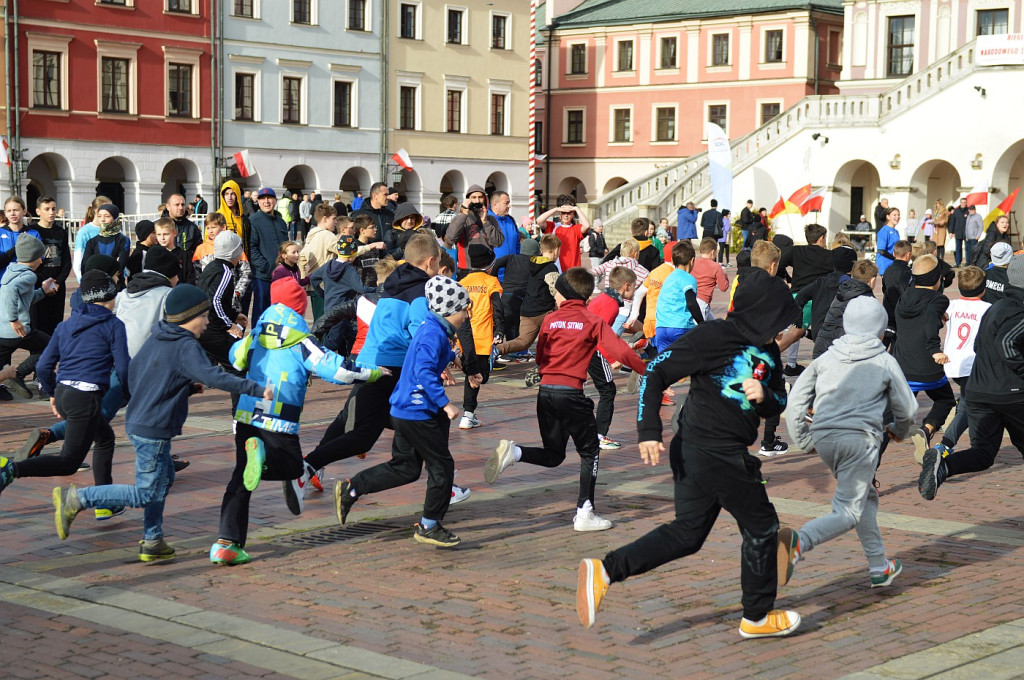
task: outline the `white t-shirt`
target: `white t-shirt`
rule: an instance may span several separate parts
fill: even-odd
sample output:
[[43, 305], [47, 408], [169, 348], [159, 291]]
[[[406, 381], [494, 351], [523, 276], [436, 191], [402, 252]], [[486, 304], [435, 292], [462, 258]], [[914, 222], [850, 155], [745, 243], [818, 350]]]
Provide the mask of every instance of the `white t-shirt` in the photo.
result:
[[948, 378], [961, 378], [969, 376], [975, 359], [974, 345], [982, 317], [991, 305], [980, 300], [969, 300], [957, 299], [950, 302], [947, 312], [949, 318], [943, 350], [950, 360], [943, 368]]

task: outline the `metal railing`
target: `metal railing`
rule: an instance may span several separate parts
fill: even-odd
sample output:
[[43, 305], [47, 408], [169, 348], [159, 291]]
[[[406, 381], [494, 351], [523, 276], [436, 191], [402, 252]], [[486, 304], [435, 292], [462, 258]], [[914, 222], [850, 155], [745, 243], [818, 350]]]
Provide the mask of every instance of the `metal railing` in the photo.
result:
[[[136, 241], [135, 228], [139, 221], [146, 220], [156, 221], [162, 216], [158, 213], [145, 213], [141, 214], [124, 214], [120, 216], [121, 232], [130, 239], [133, 245]], [[68, 231], [71, 246], [73, 249], [77, 233], [82, 226], [82, 220], [64, 217], [55, 220]], [[206, 214], [189, 216], [189, 219], [194, 222], [205, 235], [205, 222]]]

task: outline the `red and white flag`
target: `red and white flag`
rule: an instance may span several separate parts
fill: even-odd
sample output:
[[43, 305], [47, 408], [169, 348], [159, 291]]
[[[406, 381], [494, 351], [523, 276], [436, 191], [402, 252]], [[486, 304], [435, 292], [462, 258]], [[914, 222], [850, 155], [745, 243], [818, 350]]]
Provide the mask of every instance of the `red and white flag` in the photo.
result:
[[407, 171], [412, 170], [413, 166], [412, 162], [407, 152], [404, 148], [400, 148], [391, 158], [392, 161]]
[[0, 138], [0, 142], [2, 142], [2, 146], [0, 146], [0, 159], [6, 166], [11, 166], [11, 161], [9, 151], [9, 146], [5, 138]]
[[973, 205], [988, 205], [988, 196], [987, 187], [974, 187], [964, 198], [966, 199], [968, 206]]
[[241, 177], [245, 178], [255, 174], [255, 170], [252, 164], [248, 149], [234, 153], [233, 157], [239, 173]]
[[801, 204], [800, 209], [801, 214], [805, 215], [809, 212], [816, 212], [821, 211], [827, 187], [823, 187], [808, 195], [807, 199]]

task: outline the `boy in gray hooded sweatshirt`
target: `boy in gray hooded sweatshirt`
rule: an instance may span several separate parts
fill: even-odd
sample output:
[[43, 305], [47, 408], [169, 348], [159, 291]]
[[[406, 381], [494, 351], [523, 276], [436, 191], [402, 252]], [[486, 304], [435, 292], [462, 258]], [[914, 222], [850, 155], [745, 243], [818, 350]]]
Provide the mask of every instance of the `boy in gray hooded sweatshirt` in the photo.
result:
[[[900, 560], [887, 558], [877, 522], [878, 495], [872, 483], [877, 465], [881, 440], [886, 434], [897, 441], [909, 435], [914, 428], [917, 404], [900, 367], [881, 342], [887, 323], [887, 312], [874, 297], [855, 297], [847, 305], [842, 319], [846, 334], [835, 340], [830, 349], [814, 361], [796, 382], [790, 393], [785, 415], [791, 439], [806, 452], [816, 450], [837, 480], [831, 514], [809, 521], [789, 537], [789, 575], [779, 577], [780, 584], [786, 582], [802, 553], [855, 528], [868, 561], [871, 588], [889, 585], [902, 569]], [[890, 404], [895, 423], [884, 423], [883, 415]], [[810, 424], [805, 417], [812, 406], [814, 415]]]

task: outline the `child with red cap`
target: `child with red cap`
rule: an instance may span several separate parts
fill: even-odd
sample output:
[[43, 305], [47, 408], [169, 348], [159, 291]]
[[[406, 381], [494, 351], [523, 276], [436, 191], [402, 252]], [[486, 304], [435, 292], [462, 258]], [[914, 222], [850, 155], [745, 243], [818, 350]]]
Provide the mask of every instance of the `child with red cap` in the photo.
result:
[[301, 514], [305, 489], [315, 472], [304, 463], [298, 433], [308, 376], [312, 372], [332, 383], [374, 382], [387, 372], [385, 368], [362, 369], [318, 344], [311, 334], [304, 318], [308, 299], [304, 290], [292, 277], [273, 281], [270, 287], [270, 306], [254, 325], [251, 333], [233, 345], [230, 356], [235, 369], [247, 371], [246, 377], [253, 382], [270, 385], [272, 376], [288, 376], [276, 385], [272, 398], [261, 399], [247, 395], [241, 395], [235, 414], [236, 465], [223, 497], [218, 541], [211, 546], [210, 557], [212, 564], [231, 565], [247, 563], [252, 558], [245, 552], [250, 497], [262, 479], [282, 481], [286, 505], [293, 514]]

